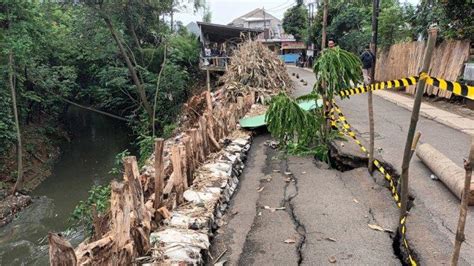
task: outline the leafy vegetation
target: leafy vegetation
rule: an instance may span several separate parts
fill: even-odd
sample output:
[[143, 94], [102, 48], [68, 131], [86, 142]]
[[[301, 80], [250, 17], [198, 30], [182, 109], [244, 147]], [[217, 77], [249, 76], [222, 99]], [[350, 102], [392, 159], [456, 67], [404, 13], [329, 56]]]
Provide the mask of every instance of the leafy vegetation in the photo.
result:
[[301, 1], [297, 1], [297, 5], [286, 10], [284, 16], [282, 24], [283, 28], [285, 32], [294, 36], [296, 40], [300, 41], [301, 40], [307, 39], [308, 18], [307, 13], [308, 13], [306, 8]]
[[70, 220], [73, 226], [83, 226], [88, 236], [93, 235], [94, 231], [93, 222], [94, 212], [94, 208], [97, 215], [102, 216], [106, 214], [109, 209], [110, 205], [110, 201], [111, 191], [110, 185], [97, 186], [93, 186], [89, 192], [88, 200], [84, 201], [80, 201], [78, 205], [75, 208], [71, 216]]
[[356, 84], [361, 82], [362, 77], [360, 60], [357, 56], [338, 47], [330, 49], [325, 49], [314, 65], [314, 72], [316, 76], [316, 82], [312, 92], [310, 94], [302, 96], [295, 100], [283, 93], [273, 98], [266, 115], [266, 119], [268, 128], [272, 135], [279, 140], [281, 145], [287, 153], [295, 155], [313, 155], [317, 158], [323, 161], [329, 162], [329, 145], [331, 141], [339, 137], [338, 132], [333, 130], [329, 126], [326, 105], [321, 108], [317, 108], [312, 111], [305, 111], [298, 106], [298, 102], [305, 101], [314, 101], [316, 106], [318, 106], [318, 99], [322, 98], [323, 102], [329, 102], [343, 89], [348, 87], [351, 83]]
[[[419, 5], [415, 7], [408, 3], [395, 0], [380, 1], [378, 41], [381, 48], [386, 49], [396, 43], [416, 40], [427, 37], [427, 30], [430, 24], [437, 23], [440, 28], [439, 39], [474, 39], [474, 9], [469, 1], [461, 0], [439, 1], [421, 1]], [[330, 2], [328, 12], [328, 25], [327, 29], [328, 37], [334, 39], [342, 48], [355, 53], [360, 53], [366, 45], [370, 42], [371, 34], [372, 1], [364, 0], [358, 1], [335, 0]], [[320, 48], [323, 12], [321, 8], [317, 13], [311, 27], [308, 31], [308, 39]]]
[[[8, 86], [8, 75], [12, 72], [16, 92], [20, 129], [29, 128], [43, 134], [53, 128], [58, 128], [71, 102], [110, 113], [125, 118], [137, 139], [136, 144], [140, 149], [142, 161], [151, 152], [146, 147], [153, 138], [153, 134], [162, 135], [166, 126], [174, 123], [182, 105], [191, 94], [192, 80], [198, 77], [199, 44], [197, 39], [182, 27], [172, 29], [167, 17], [177, 9], [189, 7], [196, 10], [204, 6], [205, 2], [201, 0], [190, 1], [126, 0], [102, 1], [67, 1], [29, 1], [1, 0], [0, 5], [0, 82]], [[0, 94], [0, 158], [10, 154], [17, 142], [10, 90], [1, 89]], [[12, 69], [9, 73], [8, 58], [11, 54], [13, 59]], [[156, 107], [152, 108], [155, 91], [157, 95]], [[163, 69], [162, 78], [158, 85], [158, 74]], [[163, 65], [165, 50], [168, 56], [167, 62]], [[2, 174], [9, 176], [15, 173], [11, 170]], [[149, 112], [154, 109], [155, 122]]]
[[349, 87], [353, 84], [360, 84], [362, 80], [361, 62], [358, 56], [355, 55], [338, 47], [330, 49], [325, 49], [319, 58], [315, 63], [313, 69], [316, 74], [316, 81], [314, 90], [324, 97], [330, 102], [341, 90]]

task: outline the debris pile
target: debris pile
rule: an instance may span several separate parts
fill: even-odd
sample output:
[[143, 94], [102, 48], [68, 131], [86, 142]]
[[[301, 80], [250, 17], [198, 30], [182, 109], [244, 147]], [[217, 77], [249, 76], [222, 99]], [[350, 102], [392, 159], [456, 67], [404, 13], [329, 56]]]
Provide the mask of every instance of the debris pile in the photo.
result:
[[196, 171], [193, 185], [183, 193], [186, 203], [181, 205], [172, 212], [171, 217], [164, 221], [165, 227], [158, 231], [151, 234], [150, 241], [153, 247], [153, 262], [158, 262], [163, 264], [190, 265], [204, 264], [202, 252], [209, 249], [209, 234], [219, 227], [219, 220], [228, 206], [228, 203], [238, 184], [239, 180], [250, 145], [251, 138], [249, 132], [238, 131], [233, 134], [230, 144], [207, 161]]
[[221, 81], [224, 85], [223, 88], [225, 95], [227, 101], [235, 102], [237, 97], [249, 94], [255, 91], [256, 101], [264, 103], [272, 96], [277, 94], [282, 91], [290, 91], [292, 88], [292, 83], [284, 64], [277, 56], [260, 42], [252, 41], [248, 41], [241, 45], [231, 58], [226, 73], [221, 77]]

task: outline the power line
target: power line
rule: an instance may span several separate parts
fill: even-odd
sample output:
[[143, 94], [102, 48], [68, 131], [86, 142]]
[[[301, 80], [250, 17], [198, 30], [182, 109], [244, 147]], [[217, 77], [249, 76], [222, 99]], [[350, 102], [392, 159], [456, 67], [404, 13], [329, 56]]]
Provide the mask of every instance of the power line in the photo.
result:
[[271, 10], [280, 8], [281, 7], [288, 4], [290, 1], [294, 1], [292, 0], [288, 0], [282, 4], [276, 6], [271, 8], [266, 9], [270, 11], [271, 11]]

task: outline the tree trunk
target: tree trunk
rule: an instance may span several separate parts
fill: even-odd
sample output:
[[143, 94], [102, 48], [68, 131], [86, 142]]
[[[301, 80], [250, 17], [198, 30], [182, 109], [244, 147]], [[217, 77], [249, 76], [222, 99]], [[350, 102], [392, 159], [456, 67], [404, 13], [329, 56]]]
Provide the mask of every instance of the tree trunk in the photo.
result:
[[327, 25], [328, 7], [328, 1], [330, 0], [324, 0], [323, 9], [323, 18], [322, 33], [322, 37], [321, 50], [323, 50], [326, 46], [327, 39], [326, 32]]
[[167, 56], [167, 47], [165, 44], [164, 49], [164, 56], [160, 71], [158, 75], [157, 83], [155, 91], [153, 108], [152, 123], [152, 131], [154, 137], [155, 135], [155, 122], [156, 108], [158, 95], [161, 79], [162, 73], [166, 64]]
[[151, 107], [148, 101], [145, 90], [142, 84], [139, 79], [135, 68], [132, 64], [130, 59], [123, 45], [120, 40], [120, 39], [111, 22], [110, 18], [103, 14], [102, 16], [118, 47], [122, 56], [124, 57], [127, 66], [133, 81], [136, 87], [144, 108], [148, 115], [151, 120], [153, 116], [153, 112]]
[[19, 118], [16, 97], [16, 91], [14, 81], [13, 55], [10, 51], [9, 58], [9, 83], [11, 91], [12, 103], [13, 110], [14, 114], [16, 131], [17, 135], [17, 164], [18, 166], [17, 171], [18, 171], [17, 175], [17, 179], [12, 191], [12, 195], [18, 190], [21, 185], [23, 177], [23, 172], [22, 149], [22, 142], [19, 122]]

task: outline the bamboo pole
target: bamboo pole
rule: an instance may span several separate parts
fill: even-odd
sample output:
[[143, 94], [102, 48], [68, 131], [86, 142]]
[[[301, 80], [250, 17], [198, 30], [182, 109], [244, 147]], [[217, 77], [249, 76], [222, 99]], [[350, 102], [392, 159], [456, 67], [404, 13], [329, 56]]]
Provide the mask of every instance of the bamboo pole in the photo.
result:
[[458, 265], [458, 262], [460, 253], [460, 249], [462, 244], [465, 240], [464, 230], [467, 217], [469, 196], [470, 192], [470, 188], [472, 175], [472, 166], [474, 159], [474, 136], [471, 140], [471, 147], [468, 160], [464, 160], [464, 166], [466, 173], [465, 177], [464, 190], [462, 196], [460, 210], [460, 214], [457, 229], [454, 248], [451, 263], [452, 266]]
[[[163, 159], [164, 139], [162, 138], [159, 138], [155, 139], [155, 159], [154, 163], [155, 173], [155, 191], [154, 210], [158, 210], [161, 205], [161, 198], [163, 191]], [[155, 212], [155, 221], [157, 217], [157, 212]]]
[[[425, 80], [421, 78], [417, 84], [417, 88], [416, 95], [412, 112], [411, 120], [406, 142], [404, 153], [402, 166], [401, 181], [401, 199], [400, 220], [405, 217], [407, 212], [408, 190], [409, 170], [409, 166], [411, 155], [411, 148], [413, 141], [418, 120], [422, 97], [424, 92]], [[422, 67], [420, 72], [427, 73], [429, 69], [431, 60], [435, 46], [436, 39], [438, 30], [436, 27], [430, 27], [429, 31], [429, 35], [423, 61]], [[399, 228], [401, 234], [402, 227]]]
[[[375, 68], [376, 64], [377, 44], [378, 19], [379, 5], [379, 0], [373, 0], [372, 23], [372, 40], [371, 46], [372, 52], [374, 56], [373, 64], [370, 73], [372, 87], [375, 82]], [[367, 94], [368, 98], [368, 104], [369, 126], [369, 152], [368, 169], [369, 173], [373, 174], [374, 148], [374, 125], [373, 102], [373, 97], [372, 92], [370, 89]]]

